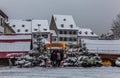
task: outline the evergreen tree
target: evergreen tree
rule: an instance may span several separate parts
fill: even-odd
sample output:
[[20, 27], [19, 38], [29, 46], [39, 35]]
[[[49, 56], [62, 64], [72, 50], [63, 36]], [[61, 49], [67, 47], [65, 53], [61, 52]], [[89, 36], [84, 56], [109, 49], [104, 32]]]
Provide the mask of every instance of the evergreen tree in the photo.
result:
[[120, 14], [118, 14], [116, 20], [113, 21], [112, 27], [111, 31], [112, 30], [114, 37], [114, 39], [120, 39]]

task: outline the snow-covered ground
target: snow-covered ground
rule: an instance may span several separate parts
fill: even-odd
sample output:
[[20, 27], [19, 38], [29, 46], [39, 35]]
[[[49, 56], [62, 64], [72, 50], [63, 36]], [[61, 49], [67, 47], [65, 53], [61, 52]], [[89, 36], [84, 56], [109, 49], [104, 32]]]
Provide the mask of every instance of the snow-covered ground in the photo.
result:
[[97, 67], [87, 68], [77, 67], [73, 67], [57, 68], [44, 68], [40, 67], [28, 68], [19, 68], [15, 67], [11, 68], [7, 67], [0, 67], [0, 78], [120, 78], [120, 68], [118, 67]]

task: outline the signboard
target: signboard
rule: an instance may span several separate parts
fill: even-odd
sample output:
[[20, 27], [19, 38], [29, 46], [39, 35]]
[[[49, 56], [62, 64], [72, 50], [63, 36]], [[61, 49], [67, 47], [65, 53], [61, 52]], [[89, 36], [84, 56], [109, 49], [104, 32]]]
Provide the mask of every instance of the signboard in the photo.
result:
[[64, 43], [54, 43], [50, 44], [46, 44], [45, 48], [46, 46], [46, 49], [51, 48], [57, 47], [60, 48], [66, 49], [66, 44]]

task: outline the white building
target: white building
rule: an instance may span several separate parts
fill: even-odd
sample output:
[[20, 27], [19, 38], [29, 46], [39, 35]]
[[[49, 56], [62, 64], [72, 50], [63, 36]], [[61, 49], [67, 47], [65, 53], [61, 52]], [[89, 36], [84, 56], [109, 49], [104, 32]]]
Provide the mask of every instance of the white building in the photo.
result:
[[[55, 42], [63, 42], [67, 44], [71, 45], [75, 44], [74, 45], [79, 43], [80, 39], [97, 39], [98, 37], [91, 29], [81, 28], [77, 27], [75, 22], [72, 16], [70, 15], [53, 15], [51, 19], [50, 26], [49, 25], [47, 20], [11, 20], [9, 21], [10, 25], [14, 30], [17, 34], [22, 34], [31, 33], [33, 34], [33, 38], [36, 39], [38, 34], [41, 34], [43, 38], [44, 38], [49, 41], [50, 41], [50, 37], [49, 36], [51, 32], [52, 34], [52, 41]], [[39, 33], [40, 32], [42, 33]]]
[[16, 33], [17, 34], [29, 34], [29, 33], [33, 34], [33, 37], [36, 37], [36, 34], [40, 32], [41, 32], [41, 34], [44, 38], [48, 38], [48, 36], [50, 32], [48, 22], [47, 20], [9, 20], [10, 25], [14, 30]]
[[78, 27], [78, 39], [80, 42], [80, 39], [89, 39], [93, 40], [98, 39], [98, 35], [97, 35], [89, 28], [82, 28]]
[[50, 26], [50, 30], [55, 30], [55, 32], [57, 35], [57, 41], [60, 42], [65, 42], [67, 44], [77, 44], [77, 36], [78, 30], [72, 16], [70, 15], [53, 15], [51, 21]]

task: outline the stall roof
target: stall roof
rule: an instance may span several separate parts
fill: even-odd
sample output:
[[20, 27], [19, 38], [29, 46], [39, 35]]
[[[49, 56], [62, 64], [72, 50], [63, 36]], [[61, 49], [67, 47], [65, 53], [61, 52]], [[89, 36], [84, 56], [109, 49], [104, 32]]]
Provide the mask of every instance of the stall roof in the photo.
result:
[[81, 41], [84, 43], [85, 43], [87, 48], [89, 52], [103, 54], [120, 54], [120, 40], [85, 40], [85, 39]]

